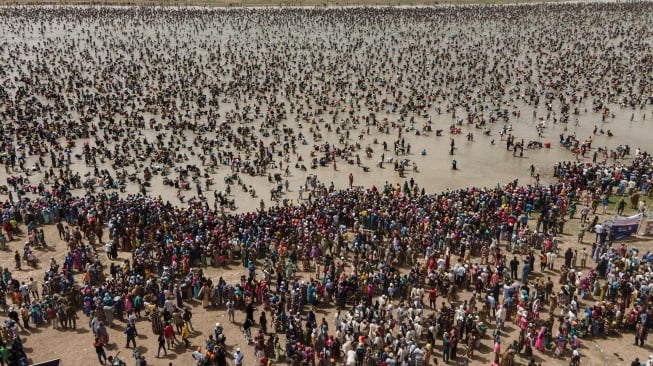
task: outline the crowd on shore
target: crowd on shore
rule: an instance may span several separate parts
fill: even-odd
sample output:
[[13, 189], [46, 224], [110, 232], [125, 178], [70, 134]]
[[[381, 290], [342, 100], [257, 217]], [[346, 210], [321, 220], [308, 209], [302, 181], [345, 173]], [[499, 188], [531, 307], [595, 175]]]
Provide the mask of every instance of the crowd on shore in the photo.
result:
[[[596, 336], [617, 327], [637, 328], [639, 339], [645, 340], [648, 329], [648, 262], [652, 254], [628, 251], [626, 245], [614, 245], [608, 232], [597, 230], [592, 253], [565, 253], [559, 276], [560, 292], [551, 294], [553, 282], [532, 281], [536, 257], [552, 269], [559, 249], [557, 239], [571, 213], [571, 204], [583, 204], [582, 223], [590, 223], [599, 196], [615, 194], [622, 180], [632, 181], [633, 190], [648, 192], [652, 159], [645, 151], [623, 166], [565, 162], [554, 166], [558, 182], [549, 186], [524, 186], [515, 181], [495, 188], [467, 188], [427, 196], [416, 184], [330, 191], [322, 184], [314, 181], [317, 190], [314, 202], [236, 215], [224, 215], [199, 202], [182, 209], [148, 196], [112, 197], [102, 194], [75, 199], [53, 196], [35, 201], [6, 203], [2, 215], [18, 227], [37, 228], [47, 222], [64, 222], [61, 234], [70, 249], [62, 266], [51, 262], [41, 293], [44, 299], [63, 295], [69, 302], [40, 303], [30, 300], [40, 292], [13, 281], [6, 267], [3, 285], [37, 322], [67, 320], [58, 316], [59, 308], [78, 305], [92, 320], [94, 333], [102, 344], [110, 343], [104, 326], [111, 326], [114, 317], [133, 325], [143, 312], [148, 313], [153, 332], [172, 343], [172, 324], [187, 342], [189, 313], [183, 301], [198, 297], [204, 306], [242, 307], [254, 325], [252, 304], [269, 309], [274, 331], [259, 319], [260, 333], [252, 340], [261, 359], [286, 360], [289, 364], [325, 363], [344, 356], [348, 363], [371, 362], [427, 364], [431, 353], [441, 352], [443, 360], [472, 357], [487, 328], [497, 321], [493, 337], [496, 356], [511, 361], [511, 354], [497, 350], [505, 320], [516, 320], [520, 325], [521, 343], [510, 345], [509, 351], [529, 352], [555, 343], [555, 354], [564, 357], [566, 345], [578, 346], [578, 331]], [[238, 284], [203, 277], [202, 267], [233, 264], [233, 252], [248, 273]], [[106, 255], [110, 260], [117, 250], [131, 250], [133, 259], [117, 265], [112, 262], [107, 274], [95, 238], [105, 237], [98, 229], [107, 226]], [[224, 335], [219, 332], [207, 342], [205, 353], [198, 357], [224, 365]], [[315, 307], [327, 304], [338, 306], [336, 324], [315, 317]], [[596, 296], [597, 305], [588, 309], [578, 308], [578, 298]], [[315, 274], [311, 281], [303, 281], [296, 275], [300, 270]], [[472, 290], [469, 299], [457, 298], [458, 291]], [[539, 311], [547, 307], [551, 319], [539, 319]], [[6, 237], [12, 237], [12, 225], [4, 227]], [[437, 309], [437, 296], [447, 300]], [[286, 344], [280, 345], [280, 334], [285, 334]], [[15, 333], [8, 333], [9, 339], [19, 339]], [[516, 263], [510, 252], [520, 255]], [[594, 267], [584, 275], [579, 270]], [[73, 272], [83, 274], [74, 281]]]

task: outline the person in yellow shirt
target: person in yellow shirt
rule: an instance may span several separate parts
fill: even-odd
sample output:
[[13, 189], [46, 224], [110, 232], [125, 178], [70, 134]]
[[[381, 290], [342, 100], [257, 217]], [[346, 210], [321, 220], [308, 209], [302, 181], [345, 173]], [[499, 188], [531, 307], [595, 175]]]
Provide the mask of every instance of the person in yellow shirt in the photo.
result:
[[29, 324], [30, 315], [30, 311], [28, 310], [27, 305], [24, 305], [20, 310], [21, 317], [23, 322], [23, 327], [26, 329], [30, 329]]
[[432, 345], [431, 343], [427, 343], [424, 350], [424, 365], [429, 365], [430, 358], [432, 351]]
[[186, 349], [187, 348], [190, 346], [190, 342], [189, 340], [190, 334], [187, 323], [185, 322], [183, 322], [181, 333], [182, 340], [185, 344]]

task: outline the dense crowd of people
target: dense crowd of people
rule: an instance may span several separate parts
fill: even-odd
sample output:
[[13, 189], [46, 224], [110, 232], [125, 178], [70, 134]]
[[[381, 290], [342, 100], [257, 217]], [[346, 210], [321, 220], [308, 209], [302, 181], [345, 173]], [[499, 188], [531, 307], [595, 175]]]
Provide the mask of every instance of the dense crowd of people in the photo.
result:
[[[42, 227], [54, 224], [67, 250], [60, 264], [52, 257], [43, 276], [23, 282], [12, 277], [11, 268], [3, 268], [1, 285], [13, 306], [2, 300], [9, 319], [1, 330], [0, 357], [11, 366], [27, 361], [19, 331], [32, 325], [75, 328], [81, 312], [88, 318], [99, 363], [114, 364], [104, 349], [118, 343], [106, 329], [123, 322], [126, 346], [134, 348], [138, 365], [147, 364], [135, 341], [147, 319], [157, 340], [157, 358], [179, 345], [190, 349], [193, 327], [190, 300], [226, 311], [234, 323], [236, 309], [246, 314], [242, 329], [259, 365], [284, 362], [293, 365], [426, 365], [440, 361], [472, 362], [482, 342], [491, 342], [493, 364], [512, 365], [517, 352], [530, 359], [536, 350], [578, 362], [580, 340], [630, 328], [641, 345], [649, 332], [649, 263], [653, 256], [615, 242], [600, 218], [615, 195], [630, 196], [631, 209], [647, 213], [644, 195], [650, 195], [652, 156], [626, 144], [613, 148], [591, 146], [598, 135], [613, 136], [616, 109], [632, 110], [632, 119], [645, 120], [651, 93], [650, 56], [624, 57], [622, 51], [650, 51], [650, 32], [636, 25], [651, 23], [651, 4], [638, 2], [494, 7], [449, 7], [398, 9], [276, 9], [260, 10], [140, 9], [6, 7], [0, 13], [9, 42], [2, 49], [0, 156], [6, 174], [0, 243], [4, 247], [25, 236], [24, 247], [13, 254], [17, 268], [36, 265], [35, 252], [51, 244]], [[455, 137], [467, 128], [486, 135], [497, 133], [514, 156], [543, 145], [516, 137], [512, 130], [524, 110], [541, 138], [548, 124], [566, 124], [559, 141], [576, 159], [555, 164], [549, 185], [531, 168], [532, 181], [453, 189], [437, 194], [428, 193], [411, 158], [412, 140], [441, 137], [437, 122], [450, 124], [450, 154], [455, 154]], [[390, 164], [402, 182], [359, 187], [350, 173], [348, 190], [321, 181], [320, 171], [337, 169], [339, 163], [377, 173]], [[204, 345], [191, 353], [197, 365], [249, 362], [250, 353], [240, 348], [231, 354], [223, 324], [218, 323]], [[261, 199], [259, 210], [235, 213], [235, 189], [257, 198], [256, 188], [267, 181], [271, 200]], [[589, 230], [595, 234], [591, 249], [576, 250], [559, 238], [579, 210], [581, 225], [578, 240], [582, 245]], [[232, 270], [235, 263], [244, 274], [237, 283], [205, 275], [211, 266]], [[583, 141], [572, 130], [580, 118], [600, 118], [592, 134]], [[473, 43], [468, 30], [483, 24], [493, 31], [488, 42]], [[517, 323], [517, 340], [501, 347], [507, 320]], [[296, 201], [288, 197], [289, 179], [296, 174], [304, 177]], [[608, 12], [617, 20], [604, 29], [586, 20]], [[179, 203], [152, 188], [157, 175]], [[319, 319], [317, 308], [336, 307], [334, 317]], [[534, 21], [545, 14], [557, 28]], [[596, 305], [581, 309], [583, 299], [592, 297]], [[130, 260], [118, 262], [119, 252], [131, 252]], [[604, 41], [620, 37], [629, 41], [616, 45]], [[583, 41], [569, 38], [583, 31]]]
[[[615, 109], [632, 111], [631, 121], [645, 119], [651, 86], [644, 73], [650, 66], [648, 34], [634, 36], [632, 27], [649, 22], [649, 3], [578, 4], [499, 7], [468, 7], [257, 10], [110, 8], [43, 8], [7, 7], [0, 14], [10, 41], [2, 50], [7, 70], [0, 94], [3, 126], [0, 147], [9, 182], [18, 197], [45, 192], [47, 185], [54, 184], [57, 191], [114, 189], [130, 193], [147, 193], [153, 177], [161, 175], [179, 200], [211, 198], [203, 194], [224, 181], [237, 180], [240, 189], [256, 194], [256, 185], [268, 177], [272, 201], [282, 199], [285, 182], [312, 170], [346, 165], [361, 171], [383, 172], [383, 164], [390, 164], [399, 175], [418, 169], [411, 157], [411, 139], [423, 144], [442, 125], [451, 125], [450, 132], [454, 138], [467, 126], [485, 135], [500, 134], [514, 153], [543, 145], [542, 141], [509, 135], [518, 122], [535, 122], [540, 137], [548, 126], [568, 124], [563, 143], [585, 155], [584, 144], [573, 130], [587, 118], [595, 125], [594, 135], [614, 135], [604, 124], [615, 120]], [[487, 42], [472, 42], [467, 30], [490, 24], [497, 27]], [[587, 18], [609, 11], [614, 20], [610, 29], [587, 23]], [[630, 58], [616, 55], [611, 47], [642, 52], [645, 56]], [[629, 35], [627, 44], [612, 46], [603, 40]], [[218, 193], [213, 201], [232, 208], [229, 196]], [[555, 28], [536, 20], [554, 14]], [[597, 155], [612, 157], [618, 151], [607, 148]], [[385, 28], [392, 23], [394, 35], [389, 42]], [[579, 43], [571, 34], [588, 33]], [[351, 60], [337, 57], [342, 54], [352, 54]], [[346, 24], [368, 24], [364, 27], [350, 27]], [[473, 132], [467, 133], [468, 141], [474, 141]]]
[[[471, 357], [495, 319], [497, 327], [493, 334], [496, 356], [510, 361], [510, 354], [500, 352], [501, 330], [508, 319], [518, 322], [521, 332], [519, 343], [509, 345], [509, 350], [531, 354], [554, 343], [556, 355], [565, 356], [565, 345], [579, 346], [579, 332], [596, 336], [624, 326], [635, 329], [642, 343], [650, 326], [648, 322], [646, 267], [652, 254], [629, 251], [625, 245], [613, 245], [609, 235], [598, 233], [592, 252], [580, 257], [581, 267], [567, 249], [559, 274], [560, 291], [552, 294], [553, 280], [531, 282], [536, 254], [552, 270], [559, 249], [557, 239], [575, 201], [589, 207], [598, 196], [616, 194], [620, 180], [634, 181], [636, 191], [648, 191], [652, 158], [645, 151], [624, 166], [565, 162], [554, 166], [559, 182], [549, 186], [520, 186], [517, 181], [492, 189], [470, 188], [429, 195], [414, 184], [331, 191], [316, 181], [315, 202], [242, 214], [224, 215], [199, 202], [182, 209], [148, 196], [112, 197], [102, 194], [75, 199], [55, 196], [5, 205], [2, 213], [19, 228], [45, 225], [44, 206], [52, 213], [51, 222], [67, 222], [61, 234], [70, 249], [61, 268], [53, 260], [44, 280], [42, 304], [29, 296], [39, 295], [32, 285], [16, 283], [6, 267], [3, 284], [28, 316], [23, 318], [24, 324], [51, 321], [67, 327], [65, 309], [76, 306], [90, 317], [97, 343], [110, 344], [105, 327], [113, 324], [115, 318], [134, 327], [138, 317], [148, 314], [154, 334], [163, 335], [168, 347], [176, 340], [173, 323], [182, 341], [187, 342], [190, 312], [183, 302], [197, 297], [205, 307], [243, 308], [250, 323], [262, 327], [252, 341], [260, 358], [284, 359], [291, 364], [329, 364], [329, 360], [344, 357], [348, 362], [425, 363], [442, 343], [443, 360]], [[236, 259], [249, 273], [233, 284], [204, 277], [202, 268], [230, 264]], [[105, 274], [97, 242], [105, 235], [97, 229], [108, 226], [107, 258], [118, 248], [132, 250], [132, 260], [117, 264], [113, 261]], [[224, 364], [224, 337], [219, 328], [199, 357]], [[316, 317], [315, 307], [332, 304], [339, 309], [334, 323]], [[254, 323], [253, 303], [268, 308], [274, 327], [269, 330], [264, 316]], [[593, 308], [579, 309], [577, 300], [591, 294], [599, 301]], [[301, 281], [298, 270], [315, 274], [310, 281]], [[597, 262], [585, 276], [580, 271], [588, 266], [588, 256]], [[539, 319], [539, 312], [547, 306], [550, 320]], [[19, 330], [18, 313], [7, 327]], [[464, 290], [472, 291], [469, 299], [457, 294]], [[133, 339], [135, 328], [128, 328], [128, 342]], [[280, 335], [285, 333], [285, 344], [281, 346]], [[447, 299], [438, 307], [437, 298]], [[75, 282], [73, 273], [82, 273]], [[581, 221], [591, 221], [587, 213]]]

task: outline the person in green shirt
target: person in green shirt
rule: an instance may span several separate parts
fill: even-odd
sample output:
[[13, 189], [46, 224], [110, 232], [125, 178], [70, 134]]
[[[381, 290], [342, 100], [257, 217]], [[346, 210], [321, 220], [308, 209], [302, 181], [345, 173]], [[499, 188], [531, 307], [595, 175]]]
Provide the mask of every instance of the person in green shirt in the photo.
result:
[[3, 343], [1, 346], [0, 344], [0, 363], [3, 366], [8, 364], [9, 351]]

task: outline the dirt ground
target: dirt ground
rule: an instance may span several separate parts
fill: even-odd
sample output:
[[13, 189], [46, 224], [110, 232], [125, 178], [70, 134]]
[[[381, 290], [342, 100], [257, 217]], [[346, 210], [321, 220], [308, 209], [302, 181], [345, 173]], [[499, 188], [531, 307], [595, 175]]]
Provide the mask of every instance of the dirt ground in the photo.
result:
[[[191, 336], [192, 346], [187, 349], [180, 346], [169, 352], [167, 357], [155, 358], [157, 345], [149, 323], [145, 318], [137, 322], [138, 335], [137, 344], [149, 363], [156, 366], [179, 365], [192, 365], [191, 350], [198, 346], [203, 346], [205, 338], [212, 333], [215, 322], [220, 322], [224, 325], [230, 352], [235, 351], [236, 347], [241, 347], [246, 356], [245, 365], [254, 365], [253, 349], [247, 346], [239, 327], [245, 317], [244, 312], [236, 312], [236, 324], [230, 324], [224, 308], [203, 310], [198, 302], [190, 302], [194, 314], [192, 322], [194, 329]], [[92, 345], [93, 337], [88, 324], [89, 319], [81, 313], [77, 330], [54, 330], [49, 326], [41, 326], [23, 331], [22, 335], [27, 352], [32, 362], [40, 362], [61, 357], [64, 366], [83, 365], [91, 365], [96, 363], [96, 356]], [[634, 358], [646, 359], [653, 351], [653, 345], [648, 344], [642, 348], [634, 346], [634, 337], [632, 333], [626, 333], [619, 337], [605, 339], [582, 338], [580, 348], [584, 365], [629, 365]], [[10, 254], [14, 250], [22, 248], [24, 237], [17, 237], [9, 244], [11, 251], [0, 257], [0, 265], [9, 267], [15, 277], [24, 280], [34, 277], [40, 281], [43, 271], [40, 267], [47, 264], [52, 256], [61, 264], [65, 253], [65, 245], [58, 237], [55, 226], [44, 226], [49, 250], [36, 252], [39, 262], [37, 268], [30, 268], [24, 265], [21, 271], [14, 270], [13, 258]], [[118, 355], [130, 365], [134, 363], [131, 350], [125, 347], [124, 324], [116, 321], [113, 328], [109, 329], [111, 346], [108, 350], [108, 355]], [[574, 219], [566, 223], [564, 235], [561, 241], [561, 252], [570, 246], [579, 250], [583, 247], [590, 249], [594, 234], [586, 234], [582, 244], [576, 244], [579, 219]], [[237, 263], [233, 263], [227, 271], [210, 267], [204, 269], [206, 274], [215, 281], [220, 275], [229, 283], [237, 282], [241, 274], [246, 274], [246, 270]], [[476, 352], [471, 364], [476, 365], [488, 365], [491, 361], [492, 350], [490, 335], [483, 338], [481, 352]], [[535, 351], [536, 361], [549, 365], [568, 365], [568, 360], [553, 359], [551, 352], [543, 353]], [[518, 334], [516, 324], [507, 324], [507, 333], [502, 340], [506, 347]], [[319, 307], [318, 318], [325, 317], [331, 324], [333, 317], [334, 307]], [[550, 276], [555, 280], [562, 259], [558, 258], [554, 271], [536, 272], [534, 278]], [[629, 244], [642, 247], [650, 244], [650, 240], [639, 237], [629, 239]], [[614, 205], [619, 198], [613, 196], [607, 214], [601, 215], [601, 219], [608, 219], [614, 211]], [[592, 304], [595, 300], [590, 295], [582, 301], [583, 306]], [[460, 293], [459, 301], [469, 298], [469, 293]], [[129, 258], [129, 253], [120, 253], [120, 260]], [[528, 360], [517, 358], [518, 364], [526, 364]], [[540, 317], [547, 319], [549, 314], [545, 310]], [[100, 247], [101, 257], [109, 263]], [[300, 276], [307, 277], [311, 274], [299, 272]], [[436, 347], [436, 359], [440, 354], [439, 347]], [[261, 313], [257, 310], [255, 318]], [[451, 362], [454, 366], [459, 363]]]

